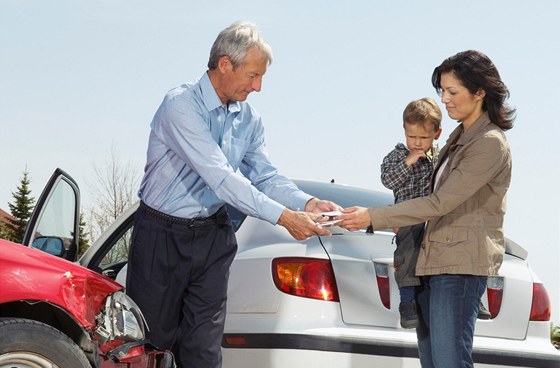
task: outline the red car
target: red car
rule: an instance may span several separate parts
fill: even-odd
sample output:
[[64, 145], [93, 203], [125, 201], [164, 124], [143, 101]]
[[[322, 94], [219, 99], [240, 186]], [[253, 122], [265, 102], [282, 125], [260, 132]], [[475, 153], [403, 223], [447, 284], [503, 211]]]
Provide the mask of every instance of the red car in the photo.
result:
[[[139, 308], [123, 291], [123, 287], [114, 281], [66, 259], [76, 260], [77, 247], [79, 195], [78, 188], [70, 177], [61, 170], [57, 170], [39, 199], [22, 245], [0, 239], [0, 367], [75, 368], [108, 367], [137, 368], [170, 368], [175, 366], [171, 352], [157, 350], [145, 338], [147, 327]], [[52, 217], [54, 209], [58, 215]]]

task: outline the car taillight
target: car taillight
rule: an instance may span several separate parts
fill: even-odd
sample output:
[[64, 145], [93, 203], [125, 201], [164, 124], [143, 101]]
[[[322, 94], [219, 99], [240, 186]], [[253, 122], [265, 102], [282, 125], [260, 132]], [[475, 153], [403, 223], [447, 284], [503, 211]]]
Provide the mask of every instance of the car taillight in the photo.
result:
[[332, 266], [329, 260], [300, 257], [287, 257], [285, 258], [277, 258], [272, 261], [272, 271], [274, 283], [279, 290], [292, 295], [328, 301], [339, 301], [338, 292]]
[[492, 276], [487, 278], [487, 286], [488, 308], [492, 319], [496, 317], [499, 313], [501, 308], [503, 293], [504, 284], [503, 277], [496, 276]]
[[376, 275], [376, 279], [381, 300], [382, 304], [388, 309], [390, 309], [390, 287], [388, 271], [388, 265], [384, 263], [374, 262], [374, 267]]
[[549, 321], [551, 314], [550, 300], [547, 292], [543, 284], [537, 283], [533, 283], [533, 295], [530, 316], [530, 321]]

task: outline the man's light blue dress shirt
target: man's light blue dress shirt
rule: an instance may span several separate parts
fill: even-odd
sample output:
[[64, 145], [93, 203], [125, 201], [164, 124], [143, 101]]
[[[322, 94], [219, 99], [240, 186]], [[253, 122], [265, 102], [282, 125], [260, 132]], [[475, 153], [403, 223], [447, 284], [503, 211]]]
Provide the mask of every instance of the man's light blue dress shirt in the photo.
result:
[[205, 217], [213, 214], [226, 203], [251, 216], [263, 219], [273, 224], [277, 222], [285, 207], [303, 210], [311, 196], [299, 190], [291, 180], [279, 174], [270, 161], [265, 146], [264, 128], [259, 114], [246, 102], [230, 102], [227, 107], [222, 104], [206, 72], [198, 81], [182, 85], [168, 92], [152, 120], [144, 175], [138, 195], [145, 204], [161, 212], [182, 218]]

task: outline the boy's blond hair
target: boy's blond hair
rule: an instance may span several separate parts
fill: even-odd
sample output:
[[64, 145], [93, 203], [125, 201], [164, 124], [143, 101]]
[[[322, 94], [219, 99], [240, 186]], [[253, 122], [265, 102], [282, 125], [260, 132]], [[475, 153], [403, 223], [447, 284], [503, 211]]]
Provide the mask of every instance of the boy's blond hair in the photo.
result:
[[406, 107], [403, 112], [403, 128], [405, 124], [416, 124], [428, 121], [432, 123], [435, 131], [439, 130], [441, 125], [442, 115], [441, 109], [433, 99], [427, 97], [411, 101]]

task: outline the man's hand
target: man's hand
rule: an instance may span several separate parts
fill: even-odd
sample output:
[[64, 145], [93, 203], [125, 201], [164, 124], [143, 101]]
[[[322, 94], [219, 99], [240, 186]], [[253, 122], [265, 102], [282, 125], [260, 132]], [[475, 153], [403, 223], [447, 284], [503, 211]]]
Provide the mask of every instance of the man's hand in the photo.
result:
[[312, 198], [306, 203], [305, 210], [306, 212], [317, 213], [317, 214], [325, 212], [338, 211], [342, 211], [341, 207], [333, 202], [325, 200], [320, 200], [316, 198]]
[[315, 235], [320, 235], [329, 236], [332, 234], [328, 230], [317, 225], [315, 221], [316, 221], [317, 216], [309, 212], [293, 211], [285, 209], [281, 215], [277, 223], [286, 228], [291, 235], [297, 240], [303, 240]]
[[342, 210], [342, 215], [335, 217], [335, 220], [342, 220], [336, 225], [351, 231], [359, 230], [365, 228], [371, 224], [371, 221], [368, 210], [367, 208], [355, 206], [356, 207], [350, 207]]

